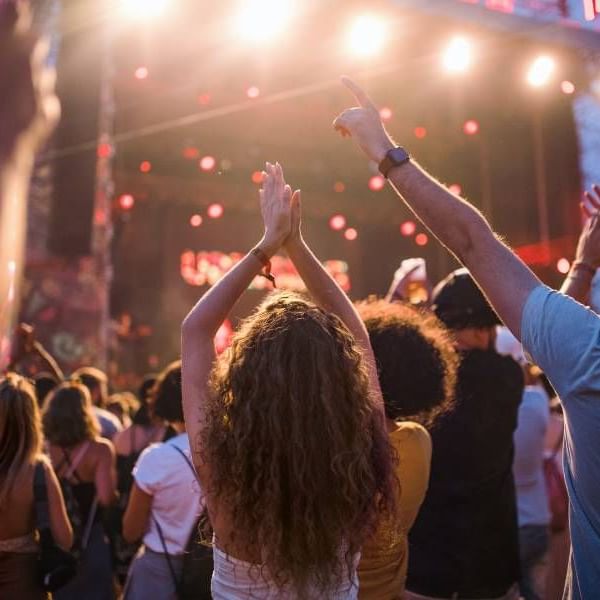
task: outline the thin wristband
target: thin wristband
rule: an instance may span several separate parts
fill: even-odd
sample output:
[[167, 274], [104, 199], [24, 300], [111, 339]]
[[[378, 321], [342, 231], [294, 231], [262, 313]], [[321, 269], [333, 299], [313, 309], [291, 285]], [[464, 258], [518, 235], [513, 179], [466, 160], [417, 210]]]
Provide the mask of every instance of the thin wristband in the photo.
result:
[[596, 273], [596, 268], [584, 262], [580, 261], [577, 261], [572, 264], [570, 271], [573, 272], [576, 270], [582, 270], [588, 273], [593, 277]]
[[254, 247], [250, 253], [256, 257], [260, 262], [263, 266], [263, 270], [259, 274], [260, 276], [265, 278], [271, 282], [274, 288], [277, 288], [275, 278], [270, 271], [272, 267], [271, 262], [267, 255], [258, 247]]

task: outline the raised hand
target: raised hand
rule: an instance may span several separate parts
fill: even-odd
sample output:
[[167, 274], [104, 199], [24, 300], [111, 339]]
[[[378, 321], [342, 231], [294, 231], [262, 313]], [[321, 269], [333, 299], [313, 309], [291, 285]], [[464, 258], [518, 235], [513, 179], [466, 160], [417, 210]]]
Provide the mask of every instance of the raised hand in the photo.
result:
[[578, 242], [575, 263], [583, 263], [594, 268], [600, 268], [600, 186], [594, 185], [592, 191], [585, 192], [584, 199], [582, 203], [582, 209], [588, 218], [584, 226]]
[[292, 211], [291, 206], [292, 192], [290, 186], [285, 183], [282, 167], [278, 164], [266, 163], [266, 169], [263, 173], [263, 183], [260, 192], [260, 200], [261, 212], [265, 228], [263, 243], [269, 254], [275, 253], [284, 243], [292, 231]]
[[377, 107], [365, 92], [349, 78], [343, 77], [342, 82], [353, 94], [359, 106], [347, 109], [337, 116], [333, 123], [334, 129], [340, 132], [344, 137], [349, 136], [353, 137], [364, 152], [370, 159], [379, 163], [390, 149], [394, 147], [393, 141], [383, 126]]

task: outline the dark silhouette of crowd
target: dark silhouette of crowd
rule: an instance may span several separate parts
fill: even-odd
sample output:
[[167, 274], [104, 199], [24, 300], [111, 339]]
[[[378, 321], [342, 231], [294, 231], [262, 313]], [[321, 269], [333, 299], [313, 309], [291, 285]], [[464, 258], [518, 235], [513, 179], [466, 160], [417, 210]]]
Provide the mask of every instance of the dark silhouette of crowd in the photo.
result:
[[[148, 374], [137, 392], [112, 394], [108, 375], [89, 364], [66, 376], [27, 324], [15, 329], [9, 366], [0, 380], [0, 598], [13, 599], [265, 599], [269, 598], [541, 600], [563, 597], [590, 600], [600, 596], [600, 317], [589, 307], [592, 279], [600, 265], [600, 187], [586, 193], [587, 218], [572, 266], [559, 293], [546, 287], [492, 230], [477, 210], [434, 179], [388, 135], [372, 100], [353, 81], [343, 79], [358, 103], [334, 119], [334, 130], [353, 139], [404, 201], [465, 268], [452, 272], [435, 287], [406, 268], [395, 280], [386, 300], [373, 298], [354, 304], [330, 276], [302, 236], [302, 193], [288, 184], [280, 163], [266, 163], [258, 201], [265, 232], [256, 245], [201, 297], [182, 323], [181, 357], [156, 374]], [[33, 155], [56, 121], [56, 103], [45, 65], [15, 3], [0, 4], [0, 209], [13, 197], [24, 201]], [[270, 260], [278, 252], [286, 252], [306, 286], [305, 295], [276, 289], [237, 327], [227, 351], [216, 355], [214, 335], [256, 276], [273, 279]], [[34, 354], [42, 366], [33, 381], [18, 373], [23, 360]], [[410, 298], [416, 282], [421, 288], [416, 305]]]

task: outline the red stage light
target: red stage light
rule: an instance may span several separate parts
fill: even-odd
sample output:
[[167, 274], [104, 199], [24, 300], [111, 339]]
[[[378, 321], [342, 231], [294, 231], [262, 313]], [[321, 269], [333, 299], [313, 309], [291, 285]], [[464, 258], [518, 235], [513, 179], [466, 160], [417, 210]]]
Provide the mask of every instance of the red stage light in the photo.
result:
[[566, 80], [561, 83], [561, 89], [564, 94], [569, 95], [573, 94], [575, 91], [575, 85], [570, 81]]
[[220, 218], [224, 213], [224, 209], [222, 205], [218, 203], [214, 203], [210, 205], [209, 206], [207, 210], [207, 214], [210, 218], [215, 219]]
[[216, 159], [213, 157], [208, 155], [200, 159], [199, 166], [201, 170], [206, 171], [211, 171], [215, 168], [216, 164]]
[[392, 118], [393, 114], [392, 110], [388, 107], [383, 107], [379, 110], [380, 118], [384, 121], [388, 121]]
[[152, 167], [151, 163], [148, 161], [142, 161], [139, 166], [139, 170], [143, 173], [148, 173], [151, 171]]
[[565, 258], [560, 258], [557, 262], [556, 267], [559, 273], [563, 274], [567, 274], [569, 272], [571, 265], [569, 260]]
[[342, 230], [346, 225], [346, 218], [340, 214], [336, 214], [331, 217], [329, 221], [329, 225], [332, 230], [338, 231]]
[[448, 188], [450, 192], [456, 195], [461, 195], [462, 191], [462, 187], [458, 184], [454, 183], [456, 184], [451, 184]]
[[260, 95], [260, 89], [256, 86], [251, 86], [247, 88], [246, 93], [247, 97], [250, 99], [254, 99], [259, 97]]
[[198, 148], [190, 146], [189, 147], [185, 147], [182, 151], [182, 156], [186, 159], [191, 160], [196, 159], [198, 158], [200, 153], [199, 152]]
[[201, 215], [197, 214], [195, 214], [191, 216], [190, 221], [190, 225], [193, 227], [198, 227], [202, 224], [203, 220]]
[[475, 120], [471, 119], [466, 121], [463, 126], [463, 130], [466, 135], [474, 135], [478, 133], [479, 131], [479, 123]]
[[109, 143], [103, 142], [105, 143], [100, 143], [97, 148], [97, 156], [100, 158], [107, 158], [111, 156], [112, 152], [112, 147]]
[[416, 231], [416, 224], [412, 221], [405, 221], [405, 222], [401, 224], [400, 229], [401, 234], [404, 236], [408, 237], [413, 235]]
[[149, 74], [149, 72], [148, 68], [144, 66], [140, 66], [135, 70], [134, 74], [135, 78], [139, 80], [143, 80], [147, 78]]
[[123, 194], [119, 197], [118, 202], [121, 209], [126, 211], [132, 209], [135, 203], [135, 198], [130, 194]]
[[344, 235], [345, 239], [349, 241], [353, 241], [357, 239], [358, 235], [357, 229], [353, 228], [348, 228], [344, 233]]
[[340, 181], [336, 181], [333, 187], [335, 193], [342, 193], [344, 192], [346, 188], [344, 183]]
[[414, 130], [414, 134], [416, 138], [421, 139], [425, 138], [427, 134], [427, 131], [425, 127], [421, 126], [417, 126]]
[[202, 105], [203, 106], [210, 104], [211, 100], [211, 95], [208, 93], [200, 93], [197, 98], [198, 104]]
[[379, 191], [383, 189], [385, 185], [385, 178], [380, 175], [374, 175], [369, 180], [369, 188], [373, 191]]
[[261, 184], [263, 180], [263, 176], [261, 171], [254, 171], [252, 174], [251, 179], [253, 183], [257, 184]]
[[415, 236], [415, 243], [419, 246], [424, 246], [428, 244], [429, 240], [428, 236], [424, 233], [420, 233]]

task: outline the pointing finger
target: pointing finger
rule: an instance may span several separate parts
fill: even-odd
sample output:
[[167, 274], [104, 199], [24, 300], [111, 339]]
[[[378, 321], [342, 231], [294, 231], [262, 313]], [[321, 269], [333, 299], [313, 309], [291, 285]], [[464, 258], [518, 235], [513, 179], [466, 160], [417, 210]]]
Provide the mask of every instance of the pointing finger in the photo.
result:
[[348, 77], [344, 76], [341, 79], [342, 83], [348, 88], [355, 97], [360, 106], [377, 112], [377, 108], [375, 104], [369, 97], [364, 90]]

